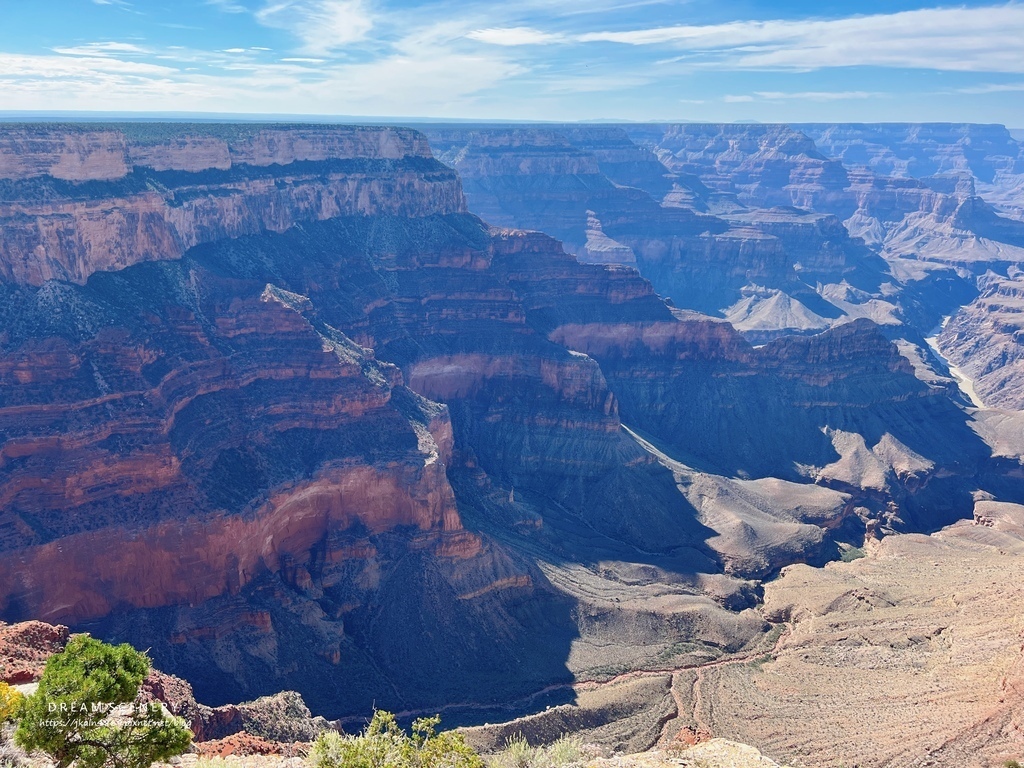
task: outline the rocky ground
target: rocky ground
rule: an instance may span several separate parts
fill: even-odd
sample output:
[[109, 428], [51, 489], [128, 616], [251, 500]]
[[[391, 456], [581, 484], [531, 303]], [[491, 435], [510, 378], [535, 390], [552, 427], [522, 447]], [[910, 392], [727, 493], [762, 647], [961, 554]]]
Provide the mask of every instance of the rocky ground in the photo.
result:
[[[994, 767], [1024, 755], [1024, 725], [1020, 713], [1024, 695], [1024, 507], [980, 499], [974, 517], [931, 535], [895, 535], [876, 542], [820, 569], [798, 564], [784, 569], [780, 579], [767, 583], [763, 616], [776, 625], [758, 650], [659, 673], [632, 673], [604, 682], [576, 686], [576, 703], [510, 722], [465, 730], [470, 741], [483, 752], [494, 751], [514, 733], [543, 744], [570, 730], [621, 753], [598, 764], [624, 767], [669, 765], [777, 765], [768, 758], [798, 766], [935, 766]], [[759, 746], [766, 756], [739, 746], [724, 746], [722, 738]], [[680, 752], [695, 741], [700, 749]]]

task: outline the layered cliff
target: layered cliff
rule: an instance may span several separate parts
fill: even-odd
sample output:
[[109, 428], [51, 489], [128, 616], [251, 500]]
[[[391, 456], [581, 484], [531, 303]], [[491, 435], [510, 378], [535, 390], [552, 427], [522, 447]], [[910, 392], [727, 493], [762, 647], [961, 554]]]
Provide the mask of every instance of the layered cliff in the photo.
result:
[[198, 126], [168, 133], [159, 125], [112, 129], [26, 125], [7, 128], [0, 139], [0, 229], [3, 234], [0, 274], [6, 281], [39, 285], [50, 278], [82, 283], [94, 272], [120, 269], [142, 261], [174, 259], [196, 244], [263, 231], [281, 231], [298, 223], [348, 215], [389, 215], [414, 216], [462, 211], [463, 203], [458, 180], [432, 157], [423, 136], [407, 130], [380, 130], [363, 128]]
[[[880, 285], [888, 279], [886, 264], [850, 235], [836, 216], [810, 215], [792, 208], [794, 195], [772, 185], [781, 184], [778, 171], [766, 172], [764, 164], [798, 166], [792, 158], [810, 153], [828, 172], [819, 176], [846, 179], [842, 167], [817, 153], [809, 139], [791, 130], [762, 152], [749, 137], [739, 142], [741, 149], [757, 155], [755, 160], [711, 142], [713, 148], [701, 145], [700, 161], [721, 166], [713, 178], [698, 162], [662, 164], [649, 147], [629, 139], [639, 127], [571, 126], [536, 127], [424, 126], [440, 157], [466, 178], [469, 209], [492, 223], [530, 228], [557, 235], [582, 262], [631, 264], [678, 306], [730, 318], [752, 340], [761, 341], [790, 333], [814, 333], [846, 318], [868, 317], [885, 324], [900, 323], [902, 307], [881, 292]], [[767, 211], [742, 209], [735, 191], [756, 176], [760, 199], [743, 199], [744, 204], [785, 205]], [[704, 213], [710, 204], [721, 216]], [[822, 181], [815, 189], [833, 189]], [[670, 141], [658, 133], [662, 145]]]
[[[809, 338], [783, 338], [756, 349], [727, 322], [671, 308], [630, 266], [586, 264], [541, 233], [492, 229], [464, 209], [457, 176], [431, 159], [418, 133], [396, 129], [161, 126], [102, 129], [106, 147], [123, 144], [131, 174], [174, 173], [156, 185], [161, 200], [238, 198], [257, 213], [250, 232], [223, 226], [219, 218], [189, 219], [204, 238], [179, 251], [152, 251], [129, 238], [123, 259], [110, 260], [80, 203], [108, 212], [122, 205], [114, 151], [92, 152], [77, 128], [22, 160], [12, 190], [44, 178], [37, 220], [58, 217], [66, 233], [41, 250], [15, 248], [0, 293], [0, 568], [4, 617], [48, 616], [150, 649], [161, 667], [187, 676], [211, 703], [295, 687], [324, 714], [361, 716], [373, 705], [404, 710], [466, 704], [466, 719], [488, 717], [489, 707], [533, 708], [573, 697], [569, 682], [722, 657], [756, 645], [767, 625], [754, 611], [758, 580], [790, 562], [823, 562], [870, 529], [931, 528], [969, 511], [970, 493], [995, 472], [988, 451], [944, 389], [925, 384], [874, 323], [864, 318]], [[576, 213], [592, 210], [607, 235], [681, 254], [690, 274], [724, 272], [723, 291], [782, 274], [850, 272], [846, 260], [867, 258], [825, 217], [780, 210], [760, 222], [703, 215], [608, 181], [596, 160], [562, 137], [505, 129], [470, 143], [462, 159], [518, 217], [535, 208], [575, 230]], [[361, 190], [354, 208], [308, 206], [311, 184]], [[245, 190], [271, 172], [276, 202], [265, 208]], [[1000, 492], [1018, 494], [1019, 478], [1007, 476]], [[524, 179], [539, 178], [537, 195], [523, 193]], [[80, 266], [44, 280], [53, 264]], [[210, 186], [213, 173], [231, 176], [226, 187]], [[788, 254], [783, 243], [803, 239], [804, 250]], [[270, 215], [297, 210], [295, 222]]]
[[984, 197], [1018, 219], [1024, 203], [1024, 147], [1003, 125], [958, 124], [954, 123], [894, 124], [810, 124], [794, 126], [813, 139], [822, 152], [841, 161], [846, 167], [862, 166], [881, 176], [902, 176], [920, 178], [942, 174], [972, 176]]
[[[380, 234], [459, 212], [464, 206], [457, 177], [430, 159], [423, 137], [405, 130], [156, 126], [129, 126], [119, 130], [70, 129], [62, 141], [55, 129], [10, 132], [5, 172], [14, 176], [3, 203], [24, 210], [23, 191], [38, 182], [37, 217], [4, 227], [0, 380], [3, 614], [11, 618], [32, 616], [91, 626], [108, 637], [135, 637], [175, 669], [194, 672], [198, 689], [221, 702], [302, 685], [320, 709], [337, 713], [364, 706], [408, 672], [406, 641], [392, 670], [380, 662], [390, 651], [350, 628], [381, 613], [380, 597], [406, 579], [415, 560], [424, 566], [388, 617], [408, 621], [418, 601], [442, 591], [439, 611], [456, 626], [486, 602], [496, 608], [532, 591], [532, 571], [463, 527], [447, 472], [454, 445], [448, 410], [405, 387], [402, 372], [328, 322], [310, 299], [287, 289], [271, 270], [260, 276], [260, 239], [298, 219], [344, 221], [333, 247], [351, 245], [344, 226]], [[156, 183], [161, 220], [178, 227], [166, 238], [171, 250], [151, 249], [149, 240], [119, 239], [117, 257], [95, 235], [140, 201], [117, 186], [147, 173], [176, 174], [177, 184]], [[476, 671], [502, 668], [517, 642], [515, 619], [492, 607], [487, 620], [458, 635], [464, 652], [449, 654], [455, 666], [476, 655]], [[206, 258], [183, 232], [214, 243], [250, 232], [247, 258], [231, 264]], [[334, 310], [365, 318], [365, 295], [375, 281], [356, 282]], [[22, 232], [47, 233], [51, 219], [63, 232], [42, 248], [20, 249]], [[397, 703], [414, 699], [448, 671], [442, 665], [402, 691]], [[317, 627], [312, 637], [293, 645], [288, 622]], [[543, 679], [558, 675], [562, 657], [536, 665]], [[341, 694], [322, 680], [364, 677]], [[245, 225], [225, 215], [225, 200], [245, 213]], [[338, 283], [354, 276], [323, 271], [315, 280]], [[437, 643], [451, 645], [452, 628], [438, 633]], [[255, 188], [270, 189], [271, 200], [252, 196]], [[347, 190], [343, 207], [328, 189]], [[225, 657], [225, 642], [243, 650]]]
[[973, 389], [985, 404], [993, 407], [1020, 411], [1024, 409], [1024, 298], [1024, 282], [1016, 272], [1013, 279], [986, 278], [981, 295], [950, 318], [942, 330], [938, 340], [943, 353], [955, 364], [972, 383]]
[[[958, 173], [958, 164], [934, 163], [936, 173], [916, 178], [909, 174], [891, 175], [895, 169], [882, 163], [871, 169], [855, 162], [847, 167], [842, 142], [829, 139], [841, 130], [849, 141], [871, 131], [853, 126], [838, 126], [834, 132], [815, 131], [827, 149], [840, 157], [827, 157], [809, 136], [793, 127], [777, 125], [682, 125], [627, 127], [627, 132], [637, 142], [652, 149], [671, 171], [694, 174], [726, 200], [756, 208], [789, 205], [839, 216], [853, 234], [892, 257], [905, 256], [955, 261], [953, 252], [965, 250], [962, 242], [957, 249], [945, 247], [943, 240], [951, 236], [972, 240], [959, 262], [993, 260], [1001, 242], [1017, 247], [1016, 221], [1000, 225], [1012, 232], [1009, 239], [989, 227], [978, 229], [956, 212], [966, 202], [979, 211], [987, 206], [977, 195], [972, 176]], [[1000, 151], [992, 147], [977, 150], [992, 163], [1015, 168], [1016, 161], [1006, 158], [1001, 161], [984, 153]], [[907, 228], [921, 234], [911, 243], [907, 236]], [[971, 128], [986, 134], [984, 126]], [[989, 209], [986, 217], [999, 218]], [[986, 179], [991, 175], [979, 170]]]

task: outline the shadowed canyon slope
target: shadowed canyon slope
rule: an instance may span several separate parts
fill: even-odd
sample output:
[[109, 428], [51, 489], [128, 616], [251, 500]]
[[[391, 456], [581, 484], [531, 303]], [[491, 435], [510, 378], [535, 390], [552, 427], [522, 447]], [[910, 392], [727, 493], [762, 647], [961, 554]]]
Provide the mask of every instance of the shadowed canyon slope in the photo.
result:
[[[723, 191], [704, 165], [674, 168], [661, 145], [616, 128], [431, 130], [430, 141], [410, 128], [156, 125], [81, 127], [13, 126], [0, 133], [0, 608], [4, 620], [42, 617], [150, 648], [159, 667], [190, 679], [201, 699], [215, 703], [298, 689], [318, 714], [361, 717], [371, 705], [407, 711], [453, 706], [455, 719], [490, 720], [576, 699], [575, 683], [606, 680], [626, 671], [688, 667], [760, 648], [770, 624], [757, 609], [762, 580], [791, 563], [822, 564], [868, 534], [934, 530], [971, 514], [978, 489], [1005, 502], [1024, 501], [1014, 419], [979, 419], [940, 360], [929, 356], [922, 333], [980, 289], [963, 267], [879, 252], [847, 232], [836, 209], [797, 210], [760, 158], [741, 192]], [[790, 175], [843, 167], [808, 147], [806, 136], [777, 150]], [[1012, 236], [1014, 224], [976, 202], [974, 218]], [[952, 201], [956, 194], [915, 187], [913, 199]], [[857, 198], [840, 185], [821, 199]], [[748, 186], [778, 208], [757, 208]]]

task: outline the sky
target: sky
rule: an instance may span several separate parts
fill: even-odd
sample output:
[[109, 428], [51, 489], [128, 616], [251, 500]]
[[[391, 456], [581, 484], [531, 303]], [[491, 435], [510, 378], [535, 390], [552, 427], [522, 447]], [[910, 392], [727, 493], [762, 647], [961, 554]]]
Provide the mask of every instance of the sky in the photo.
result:
[[229, 113], [376, 116], [542, 121], [613, 120], [660, 121], [947, 121], [993, 122], [1024, 129], [1024, 2], [938, 4], [908, 0], [776, 0], [511, 0], [503, 3], [439, 0], [0, 0], [0, 110]]

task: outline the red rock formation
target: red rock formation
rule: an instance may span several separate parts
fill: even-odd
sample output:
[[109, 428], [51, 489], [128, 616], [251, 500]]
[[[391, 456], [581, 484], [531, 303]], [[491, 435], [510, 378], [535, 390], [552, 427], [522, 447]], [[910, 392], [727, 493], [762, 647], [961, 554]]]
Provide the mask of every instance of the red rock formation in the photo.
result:
[[46, 661], [52, 654], [63, 650], [69, 638], [69, 632], [66, 626], [53, 626], [40, 621], [29, 621], [11, 625], [0, 624], [0, 680], [9, 684], [18, 684], [34, 682], [41, 676]]
[[224, 738], [205, 742], [199, 746], [198, 753], [201, 757], [212, 758], [222, 758], [230, 756], [243, 757], [257, 755], [283, 755], [282, 745], [270, 742], [260, 737], [245, 733], [239, 733]]

